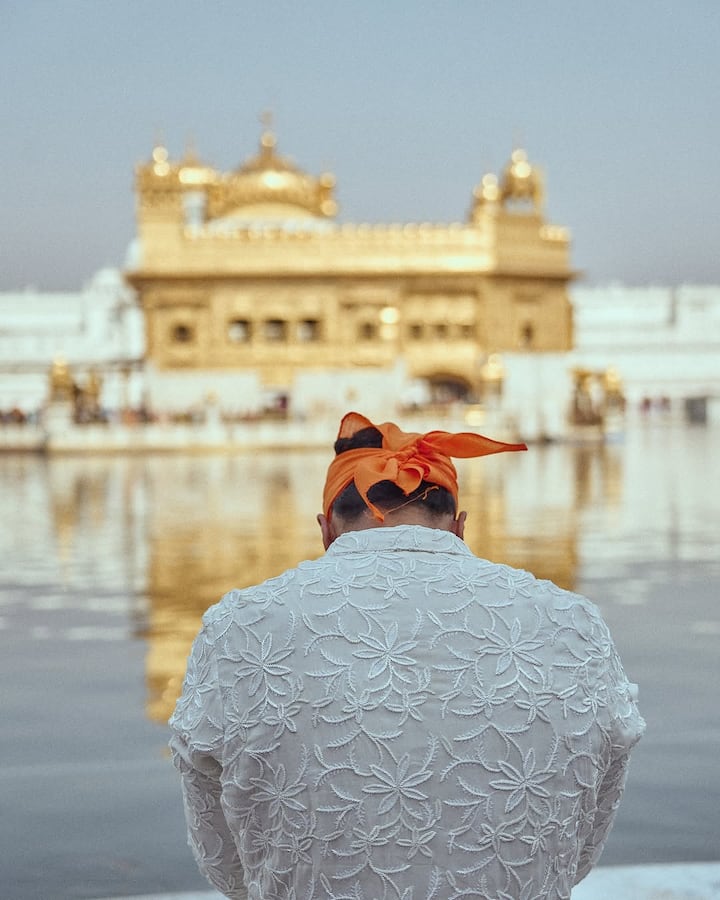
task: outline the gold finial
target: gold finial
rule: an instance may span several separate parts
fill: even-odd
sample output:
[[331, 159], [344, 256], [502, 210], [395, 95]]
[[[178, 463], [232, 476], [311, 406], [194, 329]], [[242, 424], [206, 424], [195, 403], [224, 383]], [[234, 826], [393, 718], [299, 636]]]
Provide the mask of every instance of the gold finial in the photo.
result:
[[526, 178], [530, 176], [532, 168], [528, 160], [526, 151], [520, 147], [516, 147], [512, 152], [511, 157], [511, 168], [514, 175], [518, 178]]
[[192, 133], [188, 135], [186, 141], [185, 152], [183, 162], [186, 165], [199, 163], [199, 157], [197, 151], [197, 146], [193, 135]]
[[180, 165], [178, 177], [181, 184], [189, 186], [204, 186], [210, 184], [215, 180], [216, 172], [202, 161], [198, 155], [195, 142], [192, 135], [187, 138], [185, 154], [179, 165]]
[[261, 149], [266, 153], [272, 151], [277, 143], [275, 135], [272, 130], [273, 120], [273, 113], [269, 110], [264, 110], [259, 117], [261, 123], [264, 127], [260, 141]]
[[541, 212], [544, 198], [544, 189], [543, 176], [539, 169], [530, 163], [527, 153], [520, 145], [516, 143], [511, 153], [510, 159], [504, 170], [500, 184], [500, 199], [504, 206], [507, 201], [530, 203], [534, 208], [536, 212]]
[[162, 143], [157, 143], [152, 151], [153, 169], [155, 175], [163, 177], [167, 175], [170, 170], [169, 157], [167, 149]]
[[492, 173], [487, 173], [482, 178], [478, 193], [482, 200], [494, 203], [499, 199], [499, 187], [497, 177]]

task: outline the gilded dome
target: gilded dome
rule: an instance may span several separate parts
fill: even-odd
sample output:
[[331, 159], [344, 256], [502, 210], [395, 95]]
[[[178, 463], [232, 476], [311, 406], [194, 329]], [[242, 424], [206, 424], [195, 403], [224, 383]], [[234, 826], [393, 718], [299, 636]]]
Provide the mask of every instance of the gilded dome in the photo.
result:
[[333, 217], [337, 211], [337, 205], [333, 197], [335, 177], [328, 173], [315, 177], [303, 172], [290, 160], [276, 153], [276, 137], [271, 131], [265, 131], [261, 136], [259, 152], [244, 162], [238, 169], [209, 185], [207, 213], [209, 219], [231, 218], [280, 220], [312, 217], [321, 218]]

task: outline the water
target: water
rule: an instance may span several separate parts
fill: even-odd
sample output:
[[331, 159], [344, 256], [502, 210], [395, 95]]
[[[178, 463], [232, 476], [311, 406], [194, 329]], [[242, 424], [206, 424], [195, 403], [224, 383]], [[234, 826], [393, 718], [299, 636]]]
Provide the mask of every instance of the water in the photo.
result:
[[[2, 896], [18, 900], [85, 898], [204, 888], [187, 849], [177, 779], [166, 755], [166, 721], [180, 687], [188, 648], [205, 608], [229, 588], [251, 584], [322, 551], [316, 518], [327, 453], [297, 453], [286, 455], [42, 458], [31, 456], [0, 456], [3, 522], [0, 534], [0, 883]], [[466, 541], [477, 554], [520, 566], [590, 596], [604, 610], [630, 678], [638, 682], [648, 732], [637, 749], [623, 805], [602, 864], [720, 860], [720, 767], [716, 764], [720, 746], [720, 474], [717, 427], [690, 429], [656, 423], [638, 427], [621, 443], [600, 447], [552, 446], [460, 464], [462, 500], [469, 513]]]

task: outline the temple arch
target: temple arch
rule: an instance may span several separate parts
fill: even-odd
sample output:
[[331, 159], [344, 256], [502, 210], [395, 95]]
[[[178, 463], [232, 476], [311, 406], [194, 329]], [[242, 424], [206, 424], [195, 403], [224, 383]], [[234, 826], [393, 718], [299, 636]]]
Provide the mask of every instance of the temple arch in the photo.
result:
[[456, 374], [439, 372], [428, 375], [423, 378], [426, 383], [431, 404], [444, 405], [454, 403], [465, 403], [472, 402], [474, 393], [471, 383], [463, 377]]

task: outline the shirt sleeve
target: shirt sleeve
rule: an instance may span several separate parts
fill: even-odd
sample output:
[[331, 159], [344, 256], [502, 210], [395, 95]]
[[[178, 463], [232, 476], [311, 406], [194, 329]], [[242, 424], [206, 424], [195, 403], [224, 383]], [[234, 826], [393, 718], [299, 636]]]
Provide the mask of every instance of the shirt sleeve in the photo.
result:
[[607, 649], [607, 664], [603, 679], [607, 697], [606, 715], [607, 739], [609, 743], [608, 764], [599, 782], [592, 831], [581, 848], [575, 880], [576, 884], [587, 875], [600, 858], [615, 819], [625, 787], [632, 749], [644, 733], [646, 725], [637, 707], [638, 686], [628, 681], [606, 625], [602, 623]]
[[221, 804], [222, 786], [222, 752], [223, 736], [222, 702], [211, 626], [206, 623], [195, 640], [189, 659], [182, 695], [169, 722], [172, 733], [170, 744], [173, 762], [181, 776], [183, 799], [188, 832], [188, 842], [200, 870], [213, 886], [231, 900], [246, 900], [247, 892], [235, 842], [228, 826]]

